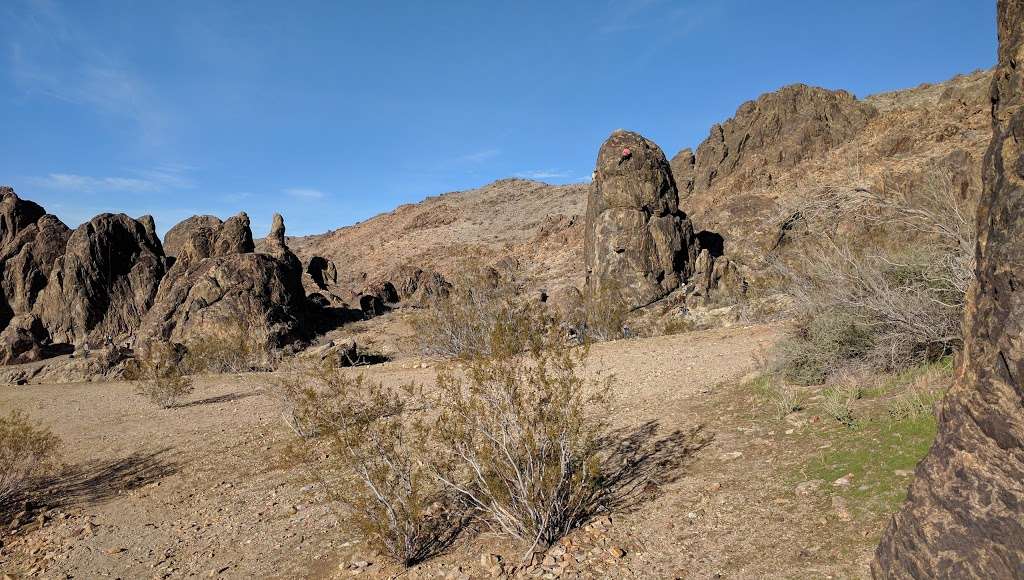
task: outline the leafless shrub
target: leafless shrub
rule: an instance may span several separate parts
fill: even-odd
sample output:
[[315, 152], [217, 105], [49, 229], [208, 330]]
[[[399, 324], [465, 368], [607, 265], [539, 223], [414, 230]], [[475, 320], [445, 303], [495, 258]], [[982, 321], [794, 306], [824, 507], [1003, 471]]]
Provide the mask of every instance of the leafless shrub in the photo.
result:
[[[847, 362], [862, 363], [883, 371], [899, 370], [949, 353], [962, 345], [960, 322], [966, 292], [973, 278], [975, 233], [973, 209], [951, 186], [949, 175], [938, 173], [912, 194], [898, 191], [881, 194], [862, 188], [827, 187], [790, 212], [791, 218], [803, 224], [807, 238], [803, 253], [779, 268], [795, 304], [797, 328], [780, 352], [781, 367], [802, 381], [821, 381]], [[847, 231], [854, 226], [862, 230], [853, 242]]]
[[364, 379], [362, 375], [354, 377], [329, 364], [321, 367], [311, 367], [283, 384], [293, 404], [292, 415], [303, 433], [314, 433], [321, 439], [308, 441], [307, 445], [327, 444], [332, 450], [326, 463], [309, 463], [327, 484], [332, 497], [345, 506], [354, 522], [365, 538], [388, 556], [405, 565], [412, 565], [428, 557], [444, 546], [457, 526], [443, 487], [425, 462], [423, 428], [419, 423], [405, 420], [404, 413], [414, 390], [411, 385], [401, 392]]
[[184, 359], [184, 366], [190, 374], [207, 373], [238, 373], [261, 369], [270, 369], [274, 366], [266, 338], [259, 330], [266, 326], [260, 319], [264, 316], [254, 308], [242, 307], [236, 309], [232, 316], [222, 320], [216, 329], [191, 340], [185, 345], [187, 352]]
[[447, 294], [430, 296], [426, 309], [412, 322], [423, 353], [447, 357], [460, 358], [492, 355], [493, 336], [527, 323], [532, 314], [525, 300], [521, 299], [514, 284], [504, 281], [496, 270], [476, 263], [470, 263], [463, 266], [460, 274], [452, 280], [453, 286]]
[[628, 320], [630, 312], [622, 295], [620, 287], [613, 281], [609, 281], [597, 288], [587, 288], [584, 292], [576, 294], [561, 314], [563, 324], [568, 330], [577, 343], [586, 344], [626, 338], [629, 333]]
[[191, 377], [185, 374], [183, 360], [184, 355], [182, 346], [168, 342], [158, 342], [154, 341], [143, 347], [126, 374], [129, 379], [137, 382], [136, 392], [162, 408], [172, 408], [184, 397], [191, 393], [194, 388]]
[[438, 378], [440, 394], [436, 403], [441, 413], [435, 428], [441, 460], [439, 477], [482, 515], [483, 521], [496, 530], [530, 543], [532, 547], [546, 547], [589, 517], [605, 490], [600, 472], [599, 441], [607, 428], [601, 408], [606, 400], [607, 385], [587, 394], [587, 384], [578, 372], [582, 353], [559, 349], [530, 348], [527, 354], [472, 360], [464, 375], [443, 371]]
[[23, 412], [16, 410], [5, 416], [0, 416], [0, 506], [19, 492], [32, 478], [43, 474], [53, 467], [60, 440], [48, 428], [34, 424]]

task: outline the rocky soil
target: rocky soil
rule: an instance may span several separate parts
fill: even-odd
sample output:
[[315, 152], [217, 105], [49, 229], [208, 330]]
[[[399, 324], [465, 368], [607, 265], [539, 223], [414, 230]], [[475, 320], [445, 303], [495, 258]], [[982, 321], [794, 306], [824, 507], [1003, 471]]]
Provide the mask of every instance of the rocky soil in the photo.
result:
[[[294, 462], [288, 450], [294, 436], [281, 422], [274, 400], [260, 392], [274, 379], [271, 375], [207, 376], [185, 406], [164, 411], [149, 406], [126, 382], [7, 388], [0, 391], [0, 407], [22, 409], [45, 421], [64, 439], [66, 470], [54, 480], [0, 549], [0, 571], [16, 577], [264, 577], [295, 578], [395, 577], [401, 572], [361, 545], [313, 478]], [[486, 534], [462, 538], [451, 551], [404, 574], [409, 577], [482, 577], [501, 576], [677, 578], [744, 577], [864, 577], [879, 527], [877, 520], [838, 512], [826, 494], [798, 487], [789, 471], [822, 443], [800, 435], [811, 428], [806, 418], [788, 422], [760, 417], [738, 379], [751, 371], [756, 355], [780, 337], [779, 326], [750, 326], [596, 345], [587, 373], [616, 376], [613, 422], [621, 439], [650, 453], [636, 465], [637, 490], [629, 507], [595, 519], [533, 563], [521, 561], [522, 547]], [[412, 380], [430, 385], [435, 374], [432, 361], [393, 363], [361, 368], [369, 376], [392, 384]]]

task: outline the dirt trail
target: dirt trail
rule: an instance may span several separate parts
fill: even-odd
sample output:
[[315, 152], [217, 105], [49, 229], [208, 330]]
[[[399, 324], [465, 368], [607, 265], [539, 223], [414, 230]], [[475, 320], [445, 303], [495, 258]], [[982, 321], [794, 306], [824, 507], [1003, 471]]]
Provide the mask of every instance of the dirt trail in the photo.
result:
[[[348, 577], [352, 572], [338, 568], [361, 554], [355, 535], [341, 525], [316, 485], [307, 485], [303, 471], [282, 460], [293, 436], [279, 419], [274, 401], [257, 391], [273, 377], [253, 375], [204, 377], [187, 406], [165, 411], [152, 408], [123, 383], [14, 387], [0, 389], [0, 410], [22, 409], [50, 425], [63, 440], [68, 471], [59, 478], [46, 504], [59, 510], [42, 528], [10, 536], [0, 552], [0, 572], [51, 578], [220, 576], [224, 577]], [[601, 344], [593, 348], [588, 372], [616, 375], [613, 421], [619, 432], [661, 443], [658, 481], [646, 485], [636, 506], [593, 529], [579, 531], [579, 544], [589, 550], [577, 560], [592, 576], [673, 577], [708, 577], [716, 574], [770, 576], [796, 572], [791, 566], [823, 574], [834, 567], [827, 549], [802, 553], [800, 542], [814, 542], [821, 531], [801, 525], [806, 513], [772, 496], [793, 494], [757, 477], [772, 464], [773, 437], [745, 426], [725, 387], [752, 370], [754, 355], [777, 340], [782, 330], [775, 326], [750, 326]], [[501, 543], [487, 537], [464, 541], [449, 553], [412, 572], [413, 577], [441, 575], [460, 568], [473, 577], [482, 550], [500, 550]], [[434, 381], [434, 370], [390, 363], [362, 369], [366, 374], [389, 383]], [[671, 432], [691, 433], [702, 423], [706, 447], [678, 448], [680, 456], [672, 459]], [[768, 568], [772, 552], [787, 554], [776, 571]], [[607, 556], [607, 550], [621, 546], [625, 557]], [[384, 574], [377, 563], [362, 575]]]

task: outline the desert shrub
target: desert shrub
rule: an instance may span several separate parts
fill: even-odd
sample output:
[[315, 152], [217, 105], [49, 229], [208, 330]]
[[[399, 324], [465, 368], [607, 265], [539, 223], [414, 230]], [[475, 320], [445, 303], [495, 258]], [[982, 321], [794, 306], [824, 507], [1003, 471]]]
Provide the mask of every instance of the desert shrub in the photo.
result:
[[500, 532], [541, 547], [548, 546], [591, 515], [604, 489], [598, 457], [599, 440], [607, 428], [601, 411], [608, 387], [588, 391], [586, 381], [580, 376], [579, 366], [585, 353], [559, 349], [532, 348], [525, 354], [472, 360], [462, 375], [447, 371], [439, 373], [437, 405], [441, 414], [435, 426], [440, 479], [478, 512], [485, 523]]
[[334, 499], [345, 506], [353, 522], [367, 540], [386, 555], [405, 565], [412, 565], [428, 557], [444, 545], [455, 527], [450, 519], [454, 513], [444, 495], [444, 490], [425, 461], [423, 427], [405, 417], [408, 400], [413, 394], [413, 387], [400, 391], [366, 379], [361, 375], [353, 378], [337, 367], [329, 365], [309, 368], [284, 381], [282, 386], [293, 403], [292, 416], [303, 432], [316, 435], [318, 439], [308, 441], [307, 445], [325, 444], [331, 448], [326, 464], [310, 463], [325, 482]]
[[496, 270], [474, 263], [463, 265], [459, 274], [452, 279], [452, 287], [447, 294], [431, 296], [424, 311], [412, 321], [422, 351], [426, 354], [460, 358], [491, 355], [495, 335], [524, 324], [528, 324], [532, 313], [527, 303], [519, 297], [514, 284], [502, 280]]
[[31, 479], [44, 473], [53, 467], [60, 441], [48, 428], [34, 424], [23, 412], [16, 410], [5, 416], [0, 416], [0, 507], [22, 490]]
[[214, 330], [186, 342], [186, 353], [183, 363], [189, 374], [208, 373], [238, 373], [261, 369], [272, 369], [274, 365], [265, 335], [257, 330], [266, 326], [257, 319], [262, 316], [255, 308], [242, 306], [237, 308], [231, 317], [223, 319]]
[[176, 406], [182, 398], [190, 394], [194, 388], [192, 378], [185, 373], [183, 348], [179, 345], [168, 342], [152, 342], [142, 347], [126, 377], [137, 382], [136, 392], [162, 408], [170, 408]]
[[587, 289], [583, 298], [583, 322], [579, 336], [584, 343], [599, 342], [626, 338], [629, 310], [623, 297], [620, 287], [611, 282], [607, 282], [598, 289]]
[[[864, 188], [824, 188], [797, 209], [790, 209], [791, 219], [801, 222], [806, 228], [803, 252], [779, 268], [788, 292], [793, 296], [797, 323], [791, 338], [780, 346], [778, 366], [789, 378], [802, 382], [821, 382], [845, 365], [862, 366], [889, 373], [936, 359], [962, 347], [960, 321], [967, 290], [973, 278], [975, 233], [973, 207], [951, 186], [948, 176], [936, 174], [913, 193], [896, 191], [879, 194]], [[851, 222], [864, 230], [851, 238]]]

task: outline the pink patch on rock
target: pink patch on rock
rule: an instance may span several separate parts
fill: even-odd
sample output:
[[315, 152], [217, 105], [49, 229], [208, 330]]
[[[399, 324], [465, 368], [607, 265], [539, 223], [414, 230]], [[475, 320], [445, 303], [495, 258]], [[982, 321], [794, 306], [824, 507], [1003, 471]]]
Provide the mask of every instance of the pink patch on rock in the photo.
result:
[[624, 148], [622, 152], [622, 156], [624, 157], [628, 157], [631, 156], [631, 150], [628, 148]]

